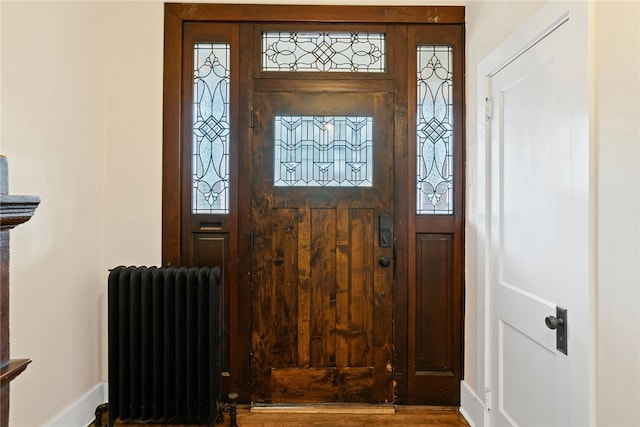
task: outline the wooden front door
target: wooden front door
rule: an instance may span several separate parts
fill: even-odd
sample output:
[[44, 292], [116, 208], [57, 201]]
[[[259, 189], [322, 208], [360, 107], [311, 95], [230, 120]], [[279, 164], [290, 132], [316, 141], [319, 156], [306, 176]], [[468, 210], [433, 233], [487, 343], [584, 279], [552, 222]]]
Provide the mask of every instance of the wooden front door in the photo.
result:
[[254, 402], [356, 402], [379, 403], [393, 402], [392, 375], [393, 250], [391, 228], [393, 221], [393, 95], [386, 93], [308, 93], [299, 92], [255, 93], [252, 196], [253, 246], [252, 256], [253, 322], [252, 336], [254, 392]]

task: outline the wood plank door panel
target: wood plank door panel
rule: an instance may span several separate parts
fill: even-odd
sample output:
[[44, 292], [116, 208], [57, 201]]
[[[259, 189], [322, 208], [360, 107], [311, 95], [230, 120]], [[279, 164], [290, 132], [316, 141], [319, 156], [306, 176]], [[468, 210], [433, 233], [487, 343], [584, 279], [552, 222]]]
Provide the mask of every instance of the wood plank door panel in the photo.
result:
[[[393, 266], [384, 267], [378, 262], [381, 257], [393, 258], [393, 248], [379, 246], [379, 215], [393, 215], [392, 187], [393, 183], [393, 96], [384, 93], [364, 94], [257, 93], [254, 99], [255, 117], [253, 160], [252, 215], [254, 238], [252, 280], [254, 402], [356, 402], [379, 403], [392, 402], [392, 312]], [[361, 187], [301, 186], [274, 186], [274, 117], [281, 114], [364, 116], [373, 117], [373, 184]]]

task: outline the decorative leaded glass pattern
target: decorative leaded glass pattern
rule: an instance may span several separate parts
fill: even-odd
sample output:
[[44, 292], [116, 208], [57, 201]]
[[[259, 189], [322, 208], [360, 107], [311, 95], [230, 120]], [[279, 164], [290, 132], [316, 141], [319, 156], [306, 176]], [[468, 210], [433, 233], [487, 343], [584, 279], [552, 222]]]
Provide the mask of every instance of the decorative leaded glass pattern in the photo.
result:
[[275, 116], [274, 170], [274, 186], [321, 187], [371, 187], [373, 180], [373, 117], [317, 116]]
[[262, 71], [324, 72], [385, 72], [385, 33], [291, 32], [264, 32], [262, 36]]
[[417, 160], [417, 201], [416, 208], [418, 214], [453, 214], [453, 157], [452, 76], [452, 48], [448, 46], [418, 46], [417, 53], [417, 118], [416, 122]]
[[193, 180], [192, 207], [193, 213], [229, 213], [229, 146], [230, 142], [229, 91], [229, 64], [230, 44], [194, 44], [194, 80], [193, 113], [193, 162], [192, 166]]

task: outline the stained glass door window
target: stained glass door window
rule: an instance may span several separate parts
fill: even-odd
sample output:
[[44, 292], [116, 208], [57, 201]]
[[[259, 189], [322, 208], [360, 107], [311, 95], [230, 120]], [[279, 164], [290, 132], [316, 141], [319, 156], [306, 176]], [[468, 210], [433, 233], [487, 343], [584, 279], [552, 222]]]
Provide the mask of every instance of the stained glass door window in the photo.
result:
[[230, 128], [229, 99], [229, 63], [230, 45], [226, 44], [199, 43], [194, 45], [193, 110], [192, 209], [192, 213], [229, 213], [229, 176]]
[[385, 34], [381, 33], [335, 32], [322, 32], [270, 31], [262, 34], [262, 71], [317, 72], [384, 72], [386, 63], [385, 46]]
[[275, 116], [274, 186], [343, 187], [371, 187], [373, 182], [373, 117], [325, 116]]
[[451, 46], [417, 46], [417, 98], [416, 131], [417, 153], [417, 185], [416, 214], [453, 214], [453, 132], [452, 95], [453, 91], [452, 78], [453, 69], [452, 62], [453, 54]]

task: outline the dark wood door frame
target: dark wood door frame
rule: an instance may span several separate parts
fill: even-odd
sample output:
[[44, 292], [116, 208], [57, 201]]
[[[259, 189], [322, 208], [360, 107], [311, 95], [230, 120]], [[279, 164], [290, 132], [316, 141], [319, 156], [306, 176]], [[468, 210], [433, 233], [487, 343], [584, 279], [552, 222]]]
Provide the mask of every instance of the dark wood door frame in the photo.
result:
[[[407, 70], [395, 86], [396, 96], [410, 101], [396, 106], [396, 156], [395, 163], [396, 223], [396, 281], [394, 297], [394, 378], [397, 384], [397, 403], [459, 405], [459, 383], [462, 378], [463, 320], [463, 208], [464, 204], [463, 191], [458, 191], [454, 215], [427, 220], [414, 214], [415, 208], [411, 201], [415, 196], [415, 149], [410, 146], [416, 141], [409, 128], [416, 120], [413, 101], [409, 93], [416, 70]], [[436, 32], [446, 32], [455, 27], [458, 61], [453, 75], [458, 83], [454, 96], [457, 105], [454, 109], [457, 164], [456, 181], [460, 187], [464, 187], [464, 113], [463, 104], [464, 82], [464, 7], [402, 6], [330, 6], [198, 4], [165, 4], [163, 142], [162, 262], [165, 266], [193, 263], [192, 249], [185, 246], [185, 233], [192, 233], [185, 224], [183, 205], [185, 187], [183, 181], [185, 162], [182, 156], [184, 139], [191, 136], [183, 134], [183, 122], [186, 112], [182, 101], [185, 92], [184, 77], [190, 71], [183, 61], [186, 23], [212, 22], [241, 24], [239, 32], [247, 31], [239, 40], [246, 40], [251, 33], [242, 23], [261, 22], [404, 24], [403, 29], [395, 32], [395, 37], [414, 43], [429, 42], [421, 32], [413, 30], [413, 25], [432, 24]], [[416, 376], [415, 343], [419, 330], [408, 321], [415, 317], [419, 259], [414, 255], [419, 248], [428, 249], [433, 242], [450, 245], [452, 252], [447, 261], [454, 263], [449, 297], [453, 305], [450, 315], [451, 324], [447, 332], [453, 338], [445, 340], [446, 350], [434, 358], [444, 357], [442, 371], [427, 369]], [[229, 264], [228, 279], [233, 282], [227, 297], [231, 306], [251, 302], [250, 271], [250, 218], [242, 216], [233, 219], [225, 231], [231, 236], [225, 249]], [[229, 347], [229, 376], [224, 384], [226, 391], [238, 391], [245, 402], [251, 394], [251, 319], [242, 318], [236, 313], [229, 313], [228, 333], [236, 338]], [[240, 110], [235, 113], [239, 123], [237, 139], [251, 141], [251, 110]], [[235, 176], [238, 210], [242, 212], [250, 212], [250, 200], [238, 197], [237, 193], [247, 193], [251, 185]], [[396, 64], [411, 63], [406, 51], [389, 51], [390, 61]], [[434, 233], [433, 224], [450, 222], [454, 227], [440, 238]], [[250, 150], [241, 150], [235, 154], [239, 165], [250, 165]], [[436, 37], [433, 42], [446, 43]], [[443, 386], [450, 390], [442, 393]]]

